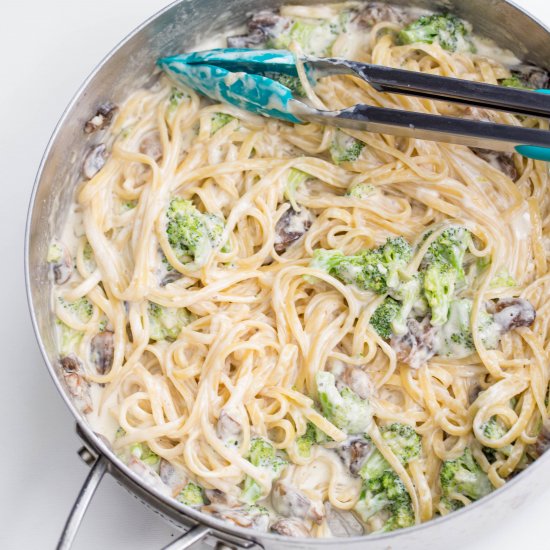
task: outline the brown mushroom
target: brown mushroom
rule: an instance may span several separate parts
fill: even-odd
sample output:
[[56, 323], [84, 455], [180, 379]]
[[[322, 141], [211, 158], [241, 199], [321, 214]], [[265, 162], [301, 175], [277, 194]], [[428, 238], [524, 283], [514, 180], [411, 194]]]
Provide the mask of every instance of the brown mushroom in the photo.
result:
[[387, 22], [397, 24], [405, 24], [408, 20], [403, 10], [393, 6], [380, 2], [369, 2], [362, 7], [353, 20], [353, 21], [358, 23], [360, 27], [368, 28], [372, 27], [381, 22]]
[[251, 528], [260, 531], [266, 532], [269, 527], [270, 518], [268, 513], [260, 508], [229, 507], [217, 504], [211, 504], [201, 508], [201, 511], [212, 515], [223, 520], [234, 524], [240, 527]]
[[531, 64], [520, 64], [512, 68], [512, 74], [525, 82], [528, 87], [536, 90], [541, 89], [546, 89], [550, 87], [550, 73], [544, 69]]
[[106, 147], [104, 144], [99, 144], [94, 147], [89, 151], [84, 159], [82, 171], [84, 176], [88, 179], [92, 179], [103, 167], [105, 164], [107, 156]]
[[247, 26], [248, 30], [247, 34], [227, 38], [227, 45], [231, 48], [248, 48], [264, 44], [268, 39], [282, 32], [288, 28], [290, 24], [290, 20], [277, 14], [273, 11], [267, 10], [262, 10], [253, 15], [249, 21]]
[[321, 523], [324, 517], [324, 509], [316, 504], [299, 490], [293, 488], [287, 483], [283, 481], [277, 481], [274, 485], [271, 494], [271, 500], [273, 507], [277, 513], [285, 517], [305, 519], [309, 519], [317, 523]]
[[238, 445], [242, 432], [242, 428], [239, 422], [233, 418], [225, 409], [221, 409], [216, 428], [218, 437], [228, 445]]
[[299, 213], [290, 206], [281, 217], [278, 221], [275, 228], [275, 251], [279, 254], [284, 253], [288, 247], [301, 238], [310, 228], [313, 222], [314, 216], [310, 211], [302, 207]]
[[114, 334], [110, 331], [105, 331], [97, 334], [91, 339], [91, 360], [95, 365], [99, 374], [103, 375], [109, 372], [112, 366], [114, 354]]
[[48, 254], [48, 260], [52, 269], [55, 283], [59, 285], [63, 284], [69, 280], [73, 272], [74, 267], [73, 264], [73, 260], [68, 248], [63, 243], [56, 242], [49, 247], [55, 251], [52, 255]]
[[398, 336], [394, 335], [391, 340], [391, 346], [396, 352], [398, 360], [409, 365], [412, 369], [417, 369], [423, 365], [436, 354], [436, 339], [437, 327], [432, 327], [429, 316], [420, 322], [414, 319], [408, 319], [406, 323], [407, 331], [403, 334]]
[[295, 519], [289, 518], [277, 520], [271, 527], [271, 531], [279, 534], [284, 536], [295, 537], [309, 537], [311, 534], [303, 522]]
[[516, 328], [532, 326], [536, 318], [536, 311], [532, 304], [527, 300], [519, 298], [501, 298], [494, 305], [494, 322], [501, 326], [501, 330], [504, 334]]
[[364, 534], [364, 528], [357, 518], [350, 511], [340, 510], [333, 507], [327, 502], [325, 505], [327, 524], [331, 532], [334, 537], [345, 537], [360, 536]]
[[69, 393], [73, 398], [76, 405], [84, 414], [88, 414], [92, 412], [93, 408], [90, 390], [90, 384], [84, 377], [84, 372], [82, 364], [76, 355], [72, 354], [60, 358], [59, 362], [64, 383]]
[[368, 374], [364, 370], [359, 367], [351, 366], [346, 366], [342, 372], [340, 380], [362, 399], [367, 399], [373, 395], [374, 391], [374, 386]]
[[85, 134], [89, 134], [105, 128], [110, 124], [118, 108], [116, 105], [110, 102], [107, 102], [100, 105], [97, 110], [95, 115], [85, 123], [84, 130]]
[[334, 449], [344, 464], [353, 475], [358, 475], [365, 461], [372, 452], [373, 452], [374, 448], [372, 443], [360, 437], [353, 438], [349, 438]]
[[479, 157], [514, 181], [518, 180], [518, 172], [514, 161], [513, 154], [509, 153], [499, 152], [478, 148], [472, 148], [472, 151]]

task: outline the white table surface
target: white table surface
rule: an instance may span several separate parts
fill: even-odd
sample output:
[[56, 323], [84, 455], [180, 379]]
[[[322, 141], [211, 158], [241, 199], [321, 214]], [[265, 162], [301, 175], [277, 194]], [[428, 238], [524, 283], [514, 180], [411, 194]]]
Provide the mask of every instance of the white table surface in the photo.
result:
[[[0, 98], [0, 213], [2, 252], [0, 274], [3, 309], [1, 326], [2, 352], [2, 374], [0, 382], [0, 546], [2, 550], [22, 549], [37, 550], [54, 548], [56, 539], [87, 471], [76, 452], [80, 445], [74, 431], [74, 421], [53, 386], [36, 345], [27, 309], [23, 275], [23, 242], [26, 211], [36, 170], [50, 134], [64, 108], [77, 88], [99, 60], [122, 38], [143, 20], [166, 4], [166, 0], [26, 0], [4, 0], [1, 5], [0, 42], [1, 77]], [[75, 549], [156, 549], [165, 545], [174, 535], [173, 529], [135, 500], [107, 477], [96, 495], [76, 541]], [[534, 550], [550, 548], [547, 531], [550, 489], [517, 512], [515, 518], [497, 531], [479, 534], [479, 539], [469, 550], [528, 548]], [[516, 0], [521, 4], [550, 24], [550, 4], [545, 0]]]

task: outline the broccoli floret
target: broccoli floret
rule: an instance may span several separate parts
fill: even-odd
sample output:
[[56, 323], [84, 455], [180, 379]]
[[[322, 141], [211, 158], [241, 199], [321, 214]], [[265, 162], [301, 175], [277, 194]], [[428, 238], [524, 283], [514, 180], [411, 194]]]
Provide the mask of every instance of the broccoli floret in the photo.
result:
[[447, 14], [435, 14], [430, 16], [423, 16], [418, 19], [407, 26], [398, 34], [398, 41], [402, 44], [406, 44], [423, 43], [432, 44], [437, 41], [443, 49], [451, 52], [460, 51], [473, 51], [473, 46], [469, 36], [469, 30], [464, 21], [454, 16]]
[[483, 471], [475, 460], [470, 450], [466, 448], [462, 456], [454, 460], [448, 460], [443, 463], [440, 474], [440, 480], [443, 497], [452, 500], [452, 495], [461, 494], [473, 501], [477, 500], [490, 493], [494, 489], [486, 473]]
[[58, 334], [59, 338], [59, 349], [61, 356], [66, 356], [75, 351], [76, 348], [81, 341], [84, 334], [84, 332], [75, 330], [64, 323], [60, 320], [57, 320], [57, 325], [59, 328]]
[[313, 260], [310, 266], [327, 272], [347, 284], [352, 284], [363, 290], [370, 290], [380, 294], [387, 292], [389, 288], [397, 288], [399, 281], [398, 272], [406, 267], [412, 256], [412, 248], [402, 237], [388, 239], [384, 245], [374, 249], [366, 250], [355, 256], [346, 256], [338, 251], [316, 250]]
[[[472, 333], [471, 322], [472, 301], [467, 299], [453, 301], [450, 305], [448, 321], [441, 327], [438, 336], [438, 342], [437, 351], [439, 355], [457, 358], [465, 357], [471, 354], [475, 349]], [[501, 334], [500, 327], [494, 321], [492, 315], [488, 314], [485, 310], [481, 310], [478, 315], [478, 331], [484, 346], [488, 349], [495, 349], [498, 345]]]
[[[488, 439], [497, 440], [505, 436], [508, 430], [502, 421], [497, 416], [493, 416], [482, 426], [483, 433]], [[511, 455], [512, 445], [507, 445], [497, 449], [490, 447], [483, 447], [483, 452], [489, 461], [490, 462], [495, 462], [497, 455], [497, 451], [507, 456]]]
[[293, 95], [300, 97], [305, 97], [306, 93], [302, 84], [299, 77], [289, 75], [280, 73], [275, 73], [269, 72], [262, 75], [278, 82], [287, 88], [291, 91]]
[[393, 331], [393, 322], [399, 314], [401, 309], [401, 303], [391, 297], [387, 297], [384, 301], [375, 311], [371, 317], [370, 323], [379, 335], [382, 338], [387, 340], [391, 338]]
[[223, 229], [223, 221], [215, 215], [202, 213], [188, 200], [173, 198], [166, 213], [166, 231], [169, 243], [179, 260], [183, 261], [186, 257], [193, 257], [197, 266], [205, 265], [213, 246], [219, 246]]
[[519, 89], [528, 90], [533, 88], [528, 86], [526, 82], [517, 76], [513, 74], [511, 77], [499, 80], [499, 85], [506, 87], [510, 87]]
[[418, 433], [409, 425], [398, 423], [393, 423], [381, 429], [382, 437], [393, 452], [403, 465], [420, 456], [421, 450], [421, 439]]
[[49, 263], [59, 263], [62, 259], [64, 255], [64, 249], [59, 243], [53, 243], [49, 246], [46, 260]]
[[158, 465], [160, 462], [160, 458], [157, 454], [152, 451], [146, 443], [143, 442], [139, 443], [135, 443], [130, 446], [130, 451], [131, 455], [140, 460], [146, 464], [153, 467]]
[[463, 266], [465, 253], [471, 241], [471, 233], [462, 227], [451, 227], [443, 232], [430, 246], [422, 263], [423, 271], [423, 282], [424, 294], [432, 312], [431, 323], [435, 326], [440, 326], [446, 323], [448, 319], [450, 306], [455, 294], [457, 283], [464, 280], [465, 276]]
[[376, 515], [385, 512], [381, 517], [384, 521], [383, 527], [379, 531], [386, 532], [414, 525], [414, 514], [410, 497], [402, 481], [394, 472], [387, 470], [378, 477], [364, 482], [361, 494], [355, 510], [363, 521], [367, 522]]
[[[269, 442], [262, 438], [252, 438], [248, 459], [252, 464], [268, 473], [272, 479], [276, 479], [281, 473], [288, 463], [286, 460], [276, 454], [276, 450]], [[260, 485], [250, 476], [246, 476], [243, 486], [243, 490], [241, 496], [241, 500], [248, 504], [254, 504], [262, 495], [262, 490]]]
[[332, 46], [337, 36], [341, 31], [341, 25], [324, 20], [295, 20], [289, 25], [287, 29], [276, 36], [269, 39], [266, 44], [266, 48], [283, 49], [287, 49], [292, 42], [297, 42], [301, 47], [305, 54], [320, 56], [325, 56], [330, 55]]
[[199, 507], [205, 505], [205, 498], [203, 489], [198, 485], [192, 482], [188, 482], [187, 484], [180, 492], [176, 497], [176, 499], [183, 504], [192, 507]]
[[426, 255], [423, 260], [423, 265], [428, 265], [435, 262], [448, 263], [456, 270], [458, 279], [463, 281], [464, 277], [464, 258], [472, 239], [471, 234], [467, 229], [459, 226], [452, 226], [441, 233], [441, 234], [430, 246]]
[[450, 305], [454, 297], [457, 278], [457, 272], [449, 263], [437, 262], [431, 263], [424, 272], [423, 283], [424, 294], [429, 306], [431, 309], [431, 324], [435, 326], [441, 326], [448, 321]]
[[337, 130], [330, 147], [331, 158], [336, 165], [344, 162], [352, 162], [357, 160], [365, 144], [364, 143], [341, 131]]
[[509, 288], [517, 286], [517, 282], [507, 271], [503, 270], [498, 273], [492, 280], [490, 284], [490, 288]]
[[212, 116], [211, 125], [211, 135], [215, 134], [219, 130], [226, 125], [232, 121], [235, 117], [226, 113], [217, 112]]
[[315, 425], [308, 421], [306, 431], [303, 435], [299, 436], [296, 440], [296, 448], [298, 455], [302, 457], [307, 458], [311, 455], [311, 451], [312, 447], [317, 441], [317, 431]]
[[59, 298], [59, 301], [63, 308], [65, 308], [70, 314], [74, 315], [77, 320], [83, 323], [89, 322], [92, 316], [93, 312], [93, 305], [87, 298], [83, 297], [71, 302], [66, 302], [63, 298]]
[[168, 110], [172, 112], [176, 110], [179, 105], [186, 94], [182, 91], [175, 87], [173, 87], [169, 99], [169, 108]]
[[192, 314], [185, 308], [175, 308], [163, 307], [150, 301], [148, 310], [149, 324], [149, 335], [151, 340], [158, 341], [164, 340], [173, 341], [177, 339], [183, 327], [191, 322], [193, 318]]
[[290, 202], [294, 211], [299, 212], [300, 208], [296, 201], [295, 195], [298, 188], [301, 184], [308, 180], [312, 176], [298, 169], [292, 168], [289, 172], [286, 185], [285, 186], [284, 195], [286, 199]]
[[371, 421], [372, 416], [370, 406], [368, 401], [362, 399], [350, 389], [344, 386], [340, 391], [336, 386], [335, 376], [329, 372], [319, 372], [316, 376], [317, 389], [322, 410], [325, 417], [337, 427], [350, 435], [359, 434], [365, 432]]
[[[404, 466], [414, 459], [419, 457], [421, 452], [421, 438], [411, 426], [399, 423], [393, 423], [380, 429], [383, 438], [394, 454]], [[379, 478], [385, 471], [391, 470], [391, 466], [379, 451], [375, 448], [364, 463], [359, 473], [360, 476], [367, 481]]]
[[358, 183], [351, 186], [346, 192], [346, 196], [361, 199], [366, 199], [374, 193], [375, 189], [374, 185], [363, 183]]

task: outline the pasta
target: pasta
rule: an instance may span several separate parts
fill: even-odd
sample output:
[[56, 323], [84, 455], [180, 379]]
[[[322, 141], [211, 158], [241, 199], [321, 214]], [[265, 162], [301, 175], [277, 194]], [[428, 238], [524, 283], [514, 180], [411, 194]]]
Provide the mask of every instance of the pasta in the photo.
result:
[[[531, 463], [543, 449], [548, 412], [549, 356], [549, 185], [547, 164], [512, 155], [474, 151], [466, 147], [307, 124], [294, 125], [253, 115], [228, 105], [214, 104], [160, 76], [151, 87], [134, 92], [119, 110], [103, 105], [87, 127], [92, 132], [110, 124], [105, 143], [90, 151], [66, 231], [48, 253], [56, 283], [53, 299], [58, 322], [61, 372], [69, 390], [94, 427], [130, 467], [160, 491], [238, 525], [296, 536], [343, 536], [407, 527], [450, 512], [496, 489]], [[236, 46], [272, 46], [497, 84], [510, 80], [514, 56], [463, 28], [453, 45], [432, 36], [430, 43], [412, 38], [411, 22], [424, 14], [376, 4], [349, 4], [283, 7], [280, 14], [262, 12], [254, 17], [250, 34], [232, 39]], [[316, 107], [336, 110], [359, 103], [541, 128], [546, 122], [414, 97], [383, 94], [351, 75], [327, 77], [312, 85], [302, 70], [294, 89]], [[450, 235], [463, 237], [462, 257], [441, 324], [435, 325], [440, 288], [428, 287], [430, 259]], [[411, 253], [395, 272], [397, 287], [381, 267], [384, 288], [358, 284], [359, 263], [398, 244]], [[406, 302], [407, 288], [415, 293], [401, 331], [391, 323], [385, 336], [373, 322]], [[453, 477], [455, 468], [464, 468], [471, 486], [463, 488]], [[391, 503], [377, 504], [376, 495], [389, 495]], [[337, 257], [347, 268], [332, 267]], [[459, 325], [469, 342], [457, 337]]]

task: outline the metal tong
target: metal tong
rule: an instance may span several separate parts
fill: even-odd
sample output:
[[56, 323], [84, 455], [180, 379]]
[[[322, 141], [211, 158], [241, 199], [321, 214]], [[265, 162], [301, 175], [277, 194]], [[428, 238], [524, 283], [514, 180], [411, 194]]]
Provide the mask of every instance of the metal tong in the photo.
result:
[[[296, 123], [311, 122], [364, 131], [459, 144], [498, 151], [517, 152], [535, 159], [550, 161], [550, 131], [451, 117], [363, 105], [358, 105], [338, 111], [325, 111], [314, 108], [295, 98], [289, 88], [273, 79], [281, 76], [298, 77], [295, 55], [285, 50], [256, 50], [227, 48], [198, 52], [160, 59], [157, 64], [176, 82], [190, 87], [213, 99], [232, 104], [249, 111]], [[550, 118], [550, 90], [529, 91], [338, 59], [305, 56], [300, 58], [310, 82], [325, 76], [349, 74], [362, 78], [378, 91], [396, 93], [454, 102], [486, 109], [502, 110], [525, 116]]]

